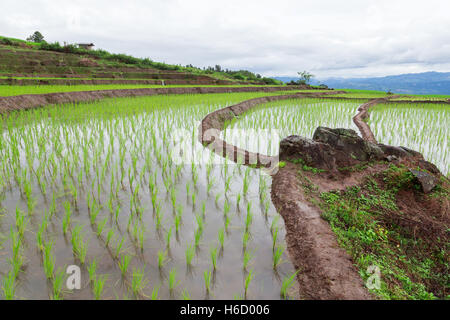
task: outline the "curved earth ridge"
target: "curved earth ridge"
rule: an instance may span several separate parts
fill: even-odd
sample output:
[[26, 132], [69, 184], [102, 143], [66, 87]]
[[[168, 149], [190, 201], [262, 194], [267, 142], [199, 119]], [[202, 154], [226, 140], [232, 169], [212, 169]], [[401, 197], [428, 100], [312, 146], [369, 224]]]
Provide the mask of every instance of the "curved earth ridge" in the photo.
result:
[[245, 165], [251, 165], [260, 168], [266, 168], [272, 171], [278, 163], [278, 157], [270, 156], [259, 153], [254, 153], [230, 144], [220, 138], [220, 133], [224, 128], [226, 122], [236, 118], [252, 108], [258, 105], [269, 102], [283, 100], [305, 98], [313, 98], [324, 97], [330, 95], [343, 93], [343, 91], [336, 91], [332, 92], [310, 93], [299, 93], [286, 95], [270, 96], [251, 99], [244, 101], [234, 105], [217, 110], [204, 117], [199, 127], [199, 141], [220, 156], [225, 157], [235, 162], [239, 162]]

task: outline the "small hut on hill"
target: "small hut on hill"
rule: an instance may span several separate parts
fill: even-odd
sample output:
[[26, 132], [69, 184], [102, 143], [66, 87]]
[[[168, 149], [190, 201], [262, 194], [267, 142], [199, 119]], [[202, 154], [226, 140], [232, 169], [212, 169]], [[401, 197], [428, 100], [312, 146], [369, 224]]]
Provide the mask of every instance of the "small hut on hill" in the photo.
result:
[[94, 44], [92, 43], [78, 43], [78, 45], [77, 43], [78, 47], [83, 49], [90, 50], [94, 47]]

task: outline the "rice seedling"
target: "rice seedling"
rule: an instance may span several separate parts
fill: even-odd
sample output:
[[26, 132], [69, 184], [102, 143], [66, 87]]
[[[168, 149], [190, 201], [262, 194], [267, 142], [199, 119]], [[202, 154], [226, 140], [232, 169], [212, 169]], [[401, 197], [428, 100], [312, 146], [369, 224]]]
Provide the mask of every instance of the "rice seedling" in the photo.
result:
[[244, 175], [243, 184], [243, 195], [246, 196], [247, 196], [248, 190], [250, 183], [249, 175], [250, 171], [250, 170], [248, 167], [245, 171]]
[[176, 280], [176, 270], [174, 267], [169, 273], [168, 283], [169, 289], [170, 292], [174, 292], [173, 291], [178, 284], [180, 282]]
[[93, 279], [92, 288], [95, 300], [100, 300], [102, 296], [107, 277], [106, 275], [99, 275], [101, 276], [96, 276], [94, 280]]
[[110, 246], [109, 245], [115, 234], [114, 230], [112, 229], [110, 229], [107, 234], [107, 236], [105, 244], [106, 246]]
[[6, 276], [3, 277], [2, 288], [4, 300], [12, 300], [15, 298], [16, 282], [16, 277], [12, 271], [9, 271]]
[[45, 274], [47, 278], [48, 279], [52, 279], [54, 275], [55, 265], [55, 259], [52, 252], [52, 246], [53, 246], [51, 242], [47, 242], [44, 244], [43, 259], [43, 266]]
[[197, 214], [196, 213], [195, 218], [197, 225], [197, 231], [198, 229], [200, 233], [201, 232], [204, 230], [204, 219], [202, 214]]
[[119, 240], [118, 241], [116, 248], [114, 257], [117, 259], [119, 256], [121, 252], [125, 238], [124, 236]]
[[243, 256], [243, 270], [247, 270], [248, 267], [251, 260], [253, 256], [247, 251], [249, 250], [245, 250]]
[[65, 236], [70, 226], [71, 220], [71, 213], [72, 215], [71, 209], [70, 202], [65, 202], [64, 204], [65, 210], [65, 214], [62, 224], [63, 222], [63, 232]]
[[218, 232], [218, 238], [221, 250], [222, 249], [224, 248], [225, 233], [223, 228], [220, 228]]
[[37, 247], [40, 252], [42, 252], [44, 248], [43, 241], [43, 231], [41, 227], [36, 234], [36, 241]]
[[96, 236], [100, 237], [108, 220], [108, 217], [105, 217], [97, 226]]
[[166, 246], [169, 250], [170, 248], [170, 242], [172, 238], [172, 227], [170, 227], [168, 231], [167, 229], [166, 238]]
[[194, 208], [196, 204], [196, 194], [197, 193], [193, 192], [191, 197], [192, 201], [192, 204]]
[[195, 254], [195, 246], [189, 245], [188, 245], [185, 251], [186, 261], [187, 266], [191, 266], [193, 258], [194, 258]]
[[236, 201], [236, 205], [238, 212], [239, 210], [241, 197], [241, 193], [238, 193], [237, 196]]
[[248, 232], [251, 224], [253, 220], [253, 216], [251, 212], [251, 203], [250, 201], [247, 205], [247, 213], [245, 223], [245, 228], [246, 232]]
[[158, 296], [160, 287], [158, 286], [156, 287], [154, 287], [151, 294], [151, 300], [158, 300]]
[[247, 247], [250, 236], [251, 235], [247, 232], [249, 231], [245, 231], [242, 238], [242, 242], [243, 250], [245, 251]]
[[271, 233], [274, 233], [272, 232], [276, 229], [274, 228], [277, 227], [279, 218], [280, 217], [277, 213], [277, 216], [276, 214], [272, 220], [270, 228]]
[[18, 208], [16, 208], [16, 227], [19, 234], [20, 238], [23, 238], [28, 224], [28, 219], [25, 218], [25, 214]]
[[287, 299], [288, 297], [288, 291], [292, 286], [294, 283], [295, 278], [297, 275], [299, 271], [297, 271], [294, 273], [289, 277], [285, 277], [282, 282], [281, 290], [280, 291], [280, 295], [283, 299]]
[[88, 269], [89, 279], [90, 282], [92, 282], [94, 281], [96, 276], [96, 272], [97, 266], [96, 259], [94, 259], [89, 265], [87, 269]]
[[187, 289], [185, 289], [182, 291], [181, 298], [182, 296], [182, 300], [190, 300], [191, 298], [191, 297]]
[[167, 260], [167, 252], [165, 251], [158, 251], [158, 266], [160, 270], [164, 265]]
[[144, 270], [145, 266], [141, 269], [133, 269], [132, 278], [132, 285], [131, 285], [133, 293], [136, 295], [142, 293], [143, 289], [147, 286], [148, 282], [145, 278], [145, 274]]
[[205, 217], [206, 211], [206, 201], [203, 201], [202, 203], [201, 210], [202, 216]]
[[213, 270], [216, 270], [217, 266], [217, 258], [218, 252], [217, 248], [211, 248], [210, 251], [210, 255], [211, 261], [213, 268]]
[[129, 264], [130, 264], [131, 258], [130, 256], [126, 255], [122, 255], [121, 258], [118, 263], [119, 267], [121, 271], [122, 276], [125, 276], [127, 272]]
[[226, 217], [230, 211], [230, 205], [228, 200], [226, 199], [224, 202], [224, 209], [223, 209], [224, 211], [223, 212]]
[[221, 196], [220, 192], [219, 194], [218, 192], [215, 197], [215, 204], [217, 208], [218, 206], [219, 200]]
[[275, 251], [273, 253], [273, 268], [275, 269], [283, 262], [282, 258], [283, 252], [284, 254], [284, 249], [280, 247], [277, 247]]
[[212, 277], [211, 272], [212, 271], [206, 270], [204, 272], [204, 277], [205, 287], [207, 294], [209, 294], [211, 289], [211, 281]]
[[62, 298], [62, 290], [65, 277], [65, 273], [64, 270], [59, 270], [59, 271], [55, 273], [55, 275], [53, 279], [52, 292], [52, 300], [61, 300]]
[[71, 237], [72, 249], [74, 256], [78, 258], [81, 263], [82, 264], [86, 263], [85, 262], [86, 257], [88, 248], [88, 244], [84, 241], [83, 235], [81, 233], [82, 227], [78, 225], [73, 228]]
[[254, 270], [250, 270], [245, 278], [244, 283], [244, 296], [246, 300], [248, 295], [248, 290], [250, 283], [254, 276], [253, 271]]
[[278, 234], [278, 226], [276, 226], [273, 232], [272, 237], [272, 250], [274, 251], [276, 246]]
[[199, 227], [195, 230], [194, 235], [194, 247], [197, 248], [199, 247], [201, 238], [202, 238], [203, 233], [203, 229]]
[[226, 231], [228, 232], [229, 227], [231, 220], [229, 216], [227, 216], [229, 215], [225, 216], [224, 226], [225, 230]]
[[175, 228], [177, 235], [178, 233], [180, 228], [181, 222], [181, 215], [177, 214], [176, 214], [174, 218]]

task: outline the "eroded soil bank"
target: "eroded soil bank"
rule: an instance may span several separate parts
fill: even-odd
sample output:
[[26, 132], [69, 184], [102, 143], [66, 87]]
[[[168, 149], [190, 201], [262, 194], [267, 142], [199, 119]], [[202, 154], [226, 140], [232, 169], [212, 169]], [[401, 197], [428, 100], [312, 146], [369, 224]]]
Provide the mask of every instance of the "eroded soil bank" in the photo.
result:
[[[447, 294], [446, 283], [448, 254], [446, 248], [450, 240], [447, 231], [450, 225], [448, 214], [450, 207], [449, 197], [450, 183], [433, 164], [426, 161], [420, 153], [403, 147], [395, 147], [372, 143], [359, 137], [353, 130], [318, 127], [312, 139], [295, 136], [286, 137], [280, 144], [280, 159], [284, 164], [273, 177], [272, 199], [276, 208], [285, 220], [288, 244], [294, 264], [300, 272], [298, 276], [300, 296], [309, 299], [365, 299], [370, 298], [413, 299], [444, 298]], [[361, 279], [367, 280], [369, 267], [379, 269], [382, 285], [369, 295]]]

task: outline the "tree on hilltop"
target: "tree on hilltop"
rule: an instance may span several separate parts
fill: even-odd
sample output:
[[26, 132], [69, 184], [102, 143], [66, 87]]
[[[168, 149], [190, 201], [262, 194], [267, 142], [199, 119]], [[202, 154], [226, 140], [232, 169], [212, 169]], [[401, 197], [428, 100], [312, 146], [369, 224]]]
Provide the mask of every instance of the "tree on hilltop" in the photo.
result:
[[314, 75], [306, 71], [302, 71], [304, 72], [297, 72], [300, 78], [299, 81], [300, 84], [308, 84], [312, 77], [313, 79]]
[[44, 41], [44, 37], [39, 31], [35, 31], [35, 32], [25, 40], [37, 43], [40, 43]]

